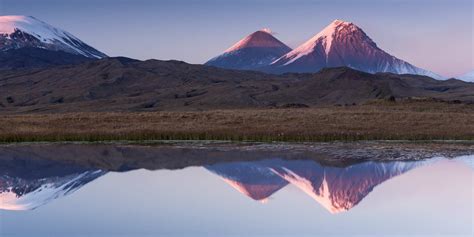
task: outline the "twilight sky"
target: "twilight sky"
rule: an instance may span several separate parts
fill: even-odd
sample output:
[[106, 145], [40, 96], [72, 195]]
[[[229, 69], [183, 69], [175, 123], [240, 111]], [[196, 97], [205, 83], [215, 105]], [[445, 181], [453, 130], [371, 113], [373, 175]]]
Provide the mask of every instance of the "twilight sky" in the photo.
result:
[[445, 76], [456, 76], [474, 69], [473, 44], [474, 13], [472, 0], [285, 0], [167, 0], [161, 1], [141, 0], [0, 0], [0, 15], [31, 15], [60, 28], [67, 30], [87, 43], [111, 56], [125, 56], [140, 59], [177, 59], [192, 63], [203, 63], [210, 58], [219, 54], [246, 35], [267, 26], [277, 33], [276, 37], [293, 48], [311, 37], [335, 19], [340, 19], [353, 22], [359, 26], [384, 50], [415, 65], [435, 72]]

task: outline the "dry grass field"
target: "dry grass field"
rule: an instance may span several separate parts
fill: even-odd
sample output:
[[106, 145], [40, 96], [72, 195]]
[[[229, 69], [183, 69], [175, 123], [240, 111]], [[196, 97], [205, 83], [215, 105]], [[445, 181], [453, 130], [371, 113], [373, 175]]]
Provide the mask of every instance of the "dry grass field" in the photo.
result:
[[126, 112], [114, 113], [110, 112], [38, 114], [13, 114], [0, 116], [0, 142], [49, 141], [96, 141], [129, 140], [137, 141], [150, 140], [227, 140], [278, 141], [331, 141], [340, 140], [344, 141], [365, 140], [436, 140], [440, 139], [461, 140], [474, 140], [474, 105], [427, 102], [413, 102], [399, 103], [382, 102], [364, 105], [352, 106], [334, 106], [310, 108], [273, 109], [217, 110], [184, 112], [178, 111], [142, 112], [138, 113]]

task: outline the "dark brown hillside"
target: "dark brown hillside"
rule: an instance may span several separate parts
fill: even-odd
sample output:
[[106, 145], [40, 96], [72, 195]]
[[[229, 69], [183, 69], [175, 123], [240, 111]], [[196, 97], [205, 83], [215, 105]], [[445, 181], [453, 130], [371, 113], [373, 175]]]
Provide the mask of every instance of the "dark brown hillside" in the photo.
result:
[[52, 66], [77, 64], [89, 61], [96, 60], [80, 55], [73, 54], [62, 51], [54, 51], [38, 48], [21, 48], [19, 49], [15, 49], [4, 51], [0, 51], [0, 69], [13, 69], [36, 68], [44, 68]]
[[21, 112], [70, 112], [93, 111], [144, 111], [167, 110], [192, 110], [289, 107], [313, 107], [321, 105], [358, 104], [377, 99], [414, 97], [433, 98], [446, 101], [456, 101], [470, 103], [474, 102], [474, 84], [457, 80], [439, 81], [423, 76], [384, 74], [370, 74], [347, 68], [339, 68], [325, 69], [318, 73], [310, 74], [294, 74], [274, 75], [257, 72], [220, 69], [213, 67], [189, 64], [177, 61], [162, 61], [156, 60], [140, 61], [124, 58], [109, 58], [77, 65], [61, 66], [47, 69], [9, 70], [0, 71], [0, 111], [12, 113]]

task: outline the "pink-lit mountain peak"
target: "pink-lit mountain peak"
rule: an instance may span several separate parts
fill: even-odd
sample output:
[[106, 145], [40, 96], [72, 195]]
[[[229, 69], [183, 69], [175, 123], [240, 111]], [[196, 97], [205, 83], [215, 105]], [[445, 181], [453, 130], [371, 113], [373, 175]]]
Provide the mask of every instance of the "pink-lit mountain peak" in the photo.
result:
[[363, 31], [358, 26], [351, 22], [336, 19], [327, 26], [314, 37], [314, 38], [318, 39], [317, 38], [325, 36], [330, 37], [344, 29], [350, 29], [354, 31]]
[[257, 201], [266, 201], [272, 195], [276, 192], [284, 187], [288, 184], [287, 182], [271, 183], [266, 184], [250, 183], [244, 183], [240, 182], [227, 178], [223, 178], [224, 181], [232, 187], [241, 193], [250, 198]]
[[408, 74], [423, 75], [438, 79], [442, 79], [442, 77], [432, 72], [417, 67], [396, 57], [391, 55], [378, 47], [374, 41], [359, 27], [355, 24], [350, 22], [339, 20], [335, 20], [326, 27], [303, 44], [274, 61], [270, 66], [271, 71], [279, 73], [290, 72], [317, 72], [323, 68], [332, 67], [339, 67], [343, 66], [370, 73], [386, 72], [400, 74]]
[[358, 42], [362, 43], [362, 44], [366, 43], [373, 47], [377, 47], [375, 43], [367, 36], [363, 30], [356, 25], [351, 22], [344, 21], [340, 20], [335, 20], [327, 26], [321, 31], [315, 35], [307, 41], [284, 56], [280, 60], [290, 59], [286, 63], [285, 61], [285, 65], [291, 64], [302, 57], [310, 54], [314, 52], [319, 49], [323, 49], [323, 53], [327, 59], [332, 47], [338, 47], [332, 43], [335, 41], [343, 41], [348, 38], [354, 38], [355, 34], [358, 38]]
[[264, 28], [253, 33], [247, 36], [239, 41], [231, 47], [224, 52], [227, 53], [235, 51], [246, 48], [286, 48], [290, 50], [290, 48], [273, 36], [273, 32], [268, 28]]
[[358, 164], [343, 168], [335, 167], [325, 167], [309, 161], [295, 162], [287, 162], [279, 166], [275, 166], [272, 171], [291, 184], [297, 187], [313, 199], [319, 203], [332, 214], [344, 212], [349, 210], [354, 207], [368, 195], [375, 187], [392, 178], [414, 169], [437, 161], [437, 159], [432, 159], [414, 162], [391, 162], [383, 163], [369, 162]]
[[221, 54], [211, 59], [204, 64], [211, 66], [230, 69], [247, 70], [258, 70], [269, 65], [277, 59], [291, 51], [289, 47], [273, 36], [273, 33], [270, 29], [266, 28], [255, 32], [245, 37], [236, 43]]
[[281, 178], [267, 167], [257, 163], [242, 162], [240, 163], [216, 164], [216, 165], [207, 166], [206, 169], [222, 178], [226, 183], [239, 192], [249, 197], [254, 200], [260, 201], [264, 201], [274, 193], [286, 186], [288, 182]]

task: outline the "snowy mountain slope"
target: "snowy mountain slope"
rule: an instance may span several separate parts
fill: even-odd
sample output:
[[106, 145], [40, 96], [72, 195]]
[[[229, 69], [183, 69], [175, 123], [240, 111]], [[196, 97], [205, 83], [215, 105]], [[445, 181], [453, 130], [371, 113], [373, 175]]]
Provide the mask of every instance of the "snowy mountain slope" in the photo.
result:
[[269, 29], [262, 29], [251, 34], [239, 41], [220, 55], [210, 60], [204, 64], [207, 65], [230, 69], [251, 70], [257, 69], [268, 65], [278, 58], [291, 50], [289, 47], [274, 37]]
[[4, 51], [22, 48], [38, 48], [56, 51], [62, 51], [73, 54], [80, 55], [90, 58], [102, 58], [108, 56], [103, 53], [93, 48], [71, 34], [65, 31], [52, 26], [42, 21], [30, 16], [0, 16], [0, 51]]
[[393, 56], [380, 49], [372, 39], [368, 37], [362, 29], [352, 23], [339, 20], [335, 20], [320, 32], [310, 39], [298, 47], [273, 62], [267, 70], [278, 73], [291, 72], [316, 72], [325, 67], [332, 67], [347, 66], [354, 69], [371, 73], [382, 72], [389, 72], [399, 74], [411, 74], [424, 75], [438, 79], [442, 79], [442, 77], [432, 72], [419, 68]]
[[33, 179], [25, 179], [6, 175], [0, 176], [0, 209], [7, 210], [32, 210], [48, 203], [56, 199], [72, 193], [88, 183], [105, 174], [106, 172], [99, 170], [93, 170], [80, 173], [69, 174], [64, 176], [58, 177], [57, 176]]
[[470, 82], [474, 82], [474, 70], [471, 71], [461, 76], [457, 77], [458, 79]]

